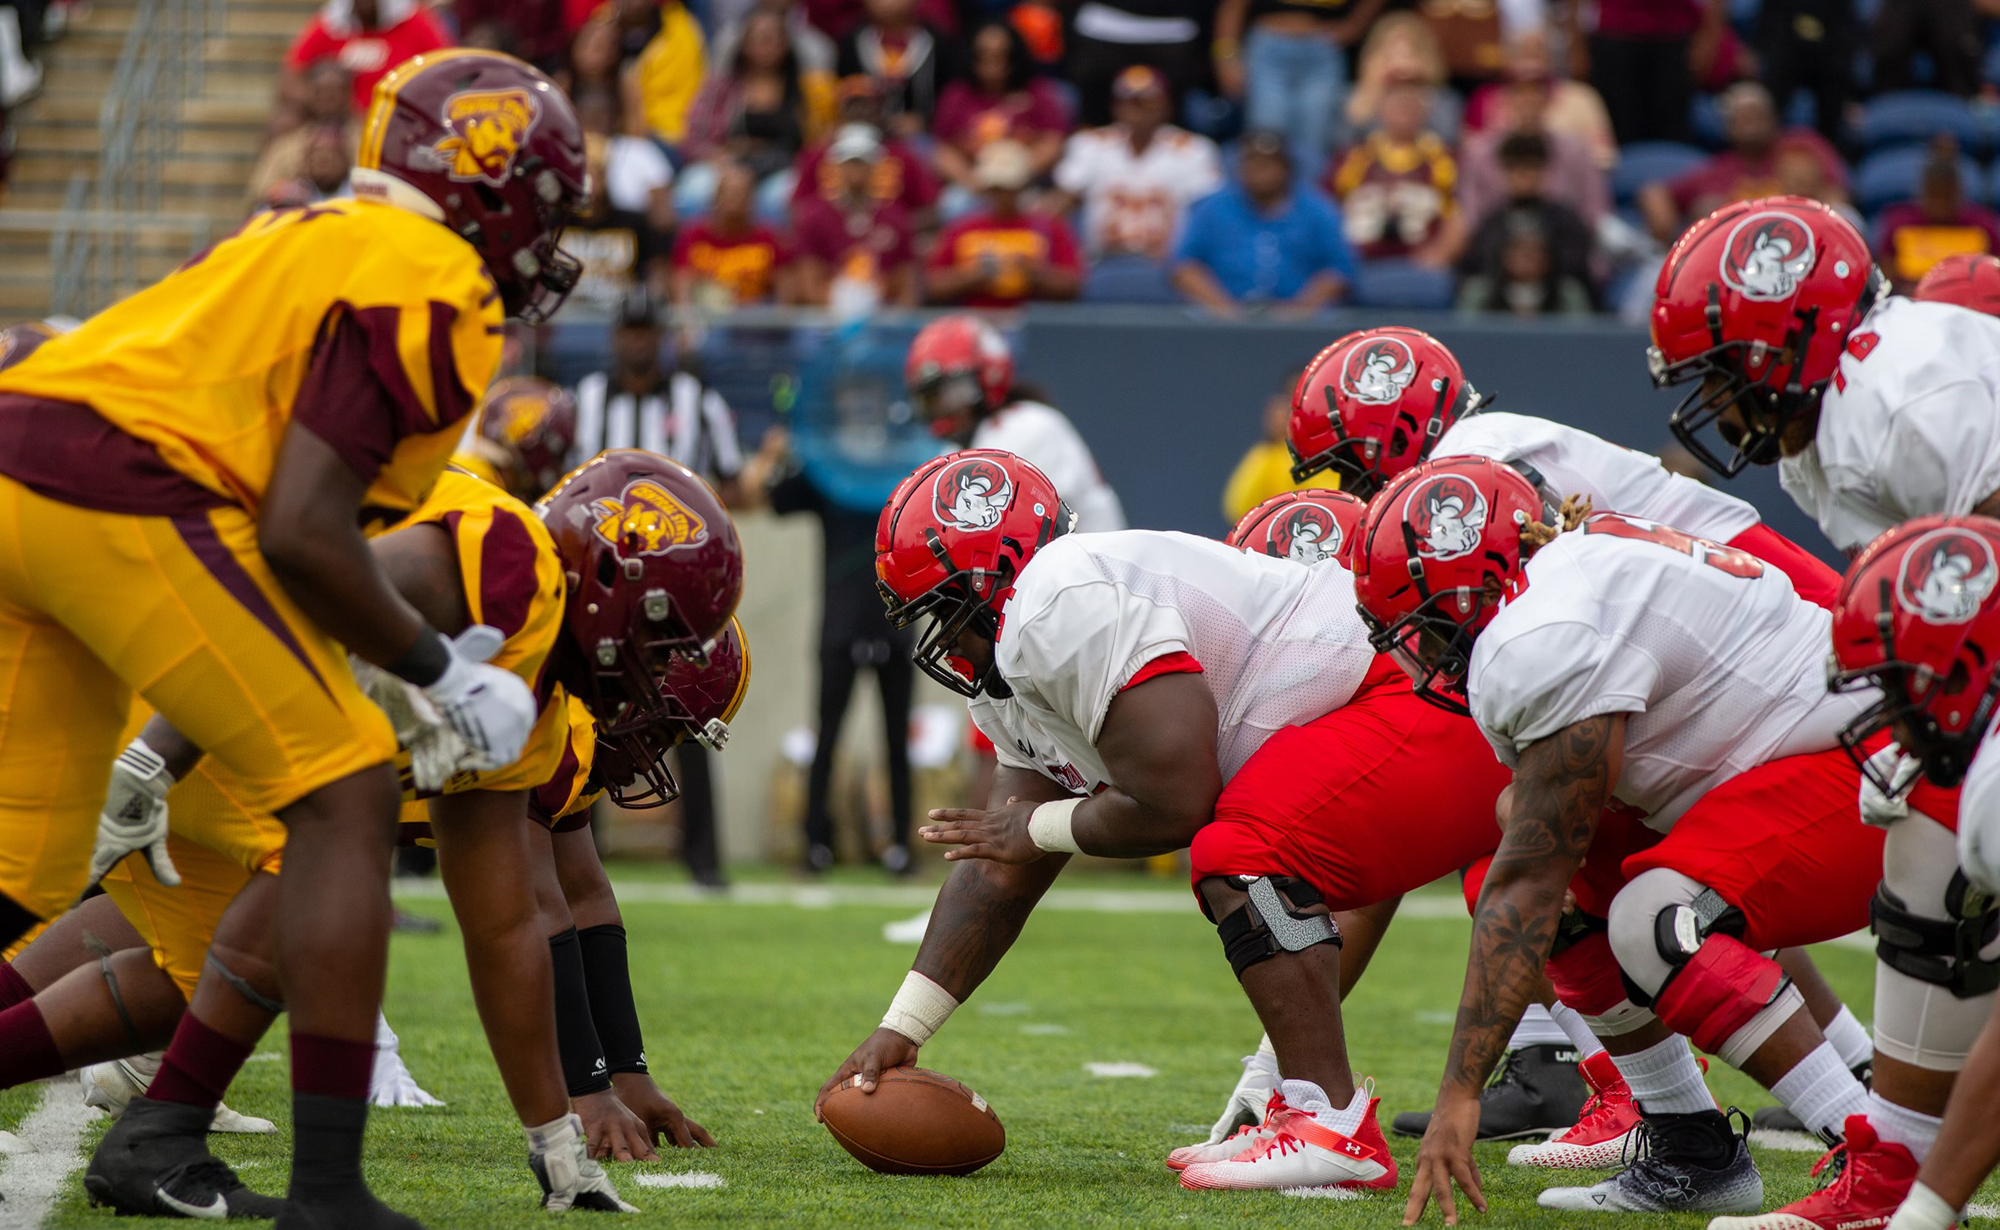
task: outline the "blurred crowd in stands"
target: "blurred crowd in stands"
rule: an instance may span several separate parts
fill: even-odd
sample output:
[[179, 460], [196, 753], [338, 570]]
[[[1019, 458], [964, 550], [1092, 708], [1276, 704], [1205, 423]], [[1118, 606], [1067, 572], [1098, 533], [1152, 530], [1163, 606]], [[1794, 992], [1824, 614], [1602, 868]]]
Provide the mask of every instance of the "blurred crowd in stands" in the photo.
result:
[[383, 73], [413, 54], [452, 44], [504, 49], [540, 64], [571, 92], [588, 133], [597, 201], [565, 242], [588, 266], [580, 299], [611, 309], [634, 287], [713, 312], [751, 304], [807, 304], [859, 316], [880, 305], [1010, 306], [1034, 299], [1193, 304], [1217, 314], [1306, 314], [1340, 303], [1519, 314], [1644, 313], [1664, 248], [1687, 222], [1725, 201], [1786, 190], [1835, 204], [1871, 229], [1884, 267], [1905, 287], [1951, 251], [2000, 251], [2000, 166], [1985, 165], [2000, 144], [2000, 0], [454, 0], [328, 0], [291, 47], [269, 144], [248, 190], [251, 207], [341, 194], [359, 112]]

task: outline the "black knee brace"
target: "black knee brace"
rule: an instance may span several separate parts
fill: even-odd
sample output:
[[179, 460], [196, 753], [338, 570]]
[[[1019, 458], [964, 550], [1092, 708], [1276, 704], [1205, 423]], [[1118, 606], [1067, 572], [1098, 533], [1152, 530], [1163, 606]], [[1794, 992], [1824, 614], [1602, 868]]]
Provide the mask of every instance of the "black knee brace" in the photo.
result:
[[1330, 914], [1305, 913], [1308, 907], [1324, 904], [1321, 896], [1309, 883], [1293, 877], [1228, 877], [1248, 894], [1248, 902], [1216, 923], [1231, 967], [1239, 979], [1247, 968], [1285, 952], [1298, 952], [1323, 942], [1341, 946], [1342, 937]]
[[1983, 960], [1978, 954], [2000, 934], [2000, 911], [1991, 897], [1972, 887], [1962, 872], [1955, 872], [1945, 894], [1945, 907], [1954, 917], [1949, 920], [1928, 919], [1910, 912], [1884, 881], [1871, 901], [1870, 929], [1877, 935], [1877, 957], [1886, 965], [1911, 978], [1945, 988], [1957, 999], [1974, 998], [2000, 989], [2000, 960]]

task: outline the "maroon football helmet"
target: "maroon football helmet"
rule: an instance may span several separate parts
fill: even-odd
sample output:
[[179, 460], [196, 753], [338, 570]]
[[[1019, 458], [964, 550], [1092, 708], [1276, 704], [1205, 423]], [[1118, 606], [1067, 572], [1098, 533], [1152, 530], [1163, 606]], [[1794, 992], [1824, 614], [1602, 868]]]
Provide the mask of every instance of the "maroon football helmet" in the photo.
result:
[[1264, 554], [1310, 565], [1332, 560], [1351, 568], [1360, 523], [1369, 505], [1347, 492], [1328, 489], [1306, 489], [1280, 493], [1247, 512], [1225, 539], [1226, 544], [1254, 554]]
[[554, 382], [534, 376], [514, 376], [493, 383], [477, 411], [478, 437], [475, 446], [481, 458], [492, 464], [504, 487], [517, 497], [532, 502], [551, 490], [563, 475], [565, 462], [575, 440], [578, 412], [574, 396]]
[[582, 129], [568, 98], [543, 73], [508, 55], [488, 51], [453, 49], [424, 54], [405, 62], [381, 78], [365, 121], [352, 184], [357, 197], [389, 201], [436, 218], [478, 249], [502, 296], [508, 314], [533, 324], [547, 320], [581, 277], [581, 264], [558, 248], [563, 229], [588, 201], [588, 175]]
[[[669, 746], [679, 746], [691, 738], [710, 750], [722, 750], [729, 737], [728, 725], [740, 708], [750, 680], [751, 664], [747, 641], [738, 622], [733, 616], [724, 632], [709, 647], [706, 663], [676, 657], [667, 667], [661, 682], [662, 701], [677, 712], [667, 736]], [[679, 785], [661, 761], [644, 762], [635, 758], [628, 744], [610, 745], [600, 739], [593, 768], [593, 779], [622, 807], [646, 807], [678, 797]], [[641, 784], [636, 792], [629, 787]]]
[[[599, 455], [563, 479], [535, 508], [554, 540], [567, 577], [565, 621], [569, 653], [558, 659], [557, 677], [587, 704], [598, 724], [600, 742], [629, 757], [647, 789], [670, 798], [674, 785], [658, 761], [685, 734], [694, 708], [664, 686], [677, 660], [706, 665], [713, 641], [725, 631], [742, 592], [742, 551], [734, 524], [708, 485], [681, 464], [642, 450], [614, 450]], [[635, 797], [612, 788], [615, 801], [637, 806]]]

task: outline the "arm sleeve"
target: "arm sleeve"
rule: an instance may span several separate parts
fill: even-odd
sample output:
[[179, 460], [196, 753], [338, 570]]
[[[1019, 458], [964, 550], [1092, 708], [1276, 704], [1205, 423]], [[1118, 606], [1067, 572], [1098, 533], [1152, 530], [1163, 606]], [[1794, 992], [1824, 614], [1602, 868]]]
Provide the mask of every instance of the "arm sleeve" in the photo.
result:
[[1090, 178], [1087, 163], [1088, 154], [1085, 145], [1087, 138], [1082, 134], [1074, 134], [1066, 141], [1063, 154], [1053, 172], [1053, 179], [1059, 189], [1080, 197], [1086, 193], [1090, 185]]
[[1175, 652], [1192, 653], [1189, 632], [1178, 610], [1121, 592], [1107, 580], [1066, 584], [1046, 602], [1031, 607], [1027, 619], [1007, 625], [1002, 638], [1014, 638], [1007, 677], [1011, 684], [1020, 679], [1018, 689], [1032, 692], [1056, 715], [1095, 743], [1112, 700], [1151, 659]]
[[1068, 270], [1080, 270], [1081, 263], [1074, 235], [1066, 222], [1060, 218], [1051, 218], [1049, 222], [1050, 242], [1050, 262], [1053, 266]]
[[1469, 692], [1472, 715], [1504, 763], [1513, 766], [1525, 748], [1579, 721], [1611, 713], [1645, 712], [1659, 673], [1656, 661], [1635, 647], [1601, 635], [1595, 628], [1580, 622], [1546, 623], [1505, 640], [1488, 652], [1484, 643], [1475, 647]]
[[1936, 388], [1894, 411], [1885, 454], [1876, 467], [1885, 506], [1903, 520], [1927, 514], [1964, 515], [2000, 488], [2000, 413], [1990, 388], [1982, 382], [1964, 378]]

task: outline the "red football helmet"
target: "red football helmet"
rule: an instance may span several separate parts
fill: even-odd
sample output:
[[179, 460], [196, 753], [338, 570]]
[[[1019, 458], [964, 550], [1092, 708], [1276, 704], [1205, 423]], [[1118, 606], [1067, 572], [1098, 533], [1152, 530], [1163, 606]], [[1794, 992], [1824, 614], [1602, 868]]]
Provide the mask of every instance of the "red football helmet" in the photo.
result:
[[1040, 470], [1011, 452], [981, 449], [956, 452], [925, 463], [902, 482], [885, 505], [877, 525], [875, 545], [877, 582], [890, 622], [900, 629], [922, 618], [931, 620], [916, 650], [916, 662], [932, 677], [963, 696], [974, 697], [994, 678], [991, 664], [979, 670], [957, 653], [957, 639], [968, 629], [991, 641], [999, 636], [1001, 609], [1022, 569], [1043, 545], [1074, 528], [1075, 516]]
[[2000, 686], [2000, 521], [1978, 516], [1926, 516], [1910, 520], [1876, 539], [1849, 568], [1833, 611], [1833, 653], [1828, 685], [1837, 692], [1879, 687], [1882, 698], [1842, 731], [1842, 743], [1887, 794], [1891, 786], [1869, 765], [1864, 743], [1890, 727], [1903, 750], [1919, 758], [1930, 780], [1944, 789], [1959, 785], [1992, 720]]
[[1351, 568], [1358, 529], [1368, 504], [1347, 492], [1328, 489], [1310, 489], [1283, 493], [1266, 500], [1245, 514], [1224, 541], [1249, 553], [1261, 553], [1310, 565], [1333, 559]]
[[1912, 292], [1912, 298], [1921, 301], [1944, 302], [2000, 317], [2000, 258], [1986, 254], [1955, 254], [1944, 258], [1927, 271]]
[[1457, 360], [1441, 342], [1415, 328], [1389, 327], [1355, 331], [1328, 346], [1308, 365], [1294, 392], [1287, 441], [1294, 460], [1292, 475], [1296, 483], [1329, 468], [1339, 476], [1341, 489], [1367, 501], [1389, 480], [1427, 458], [1439, 438], [1461, 417], [1475, 411], [1483, 400], [1466, 381]]
[[379, 80], [363, 129], [352, 183], [356, 197], [386, 200], [435, 218], [477, 248], [495, 281], [509, 315], [537, 324], [555, 312], [581, 275], [581, 265], [558, 247], [565, 225], [587, 205], [589, 189], [583, 132], [569, 100], [544, 74], [501, 52], [454, 49], [423, 54], [403, 63]]
[[[1724, 206], [1688, 229], [1671, 249], [1659, 276], [1651, 319], [1650, 371], [1655, 388], [1700, 380], [1674, 411], [1669, 425], [1687, 450], [1725, 476], [1734, 476], [1748, 464], [1772, 464], [1779, 459], [1779, 438], [1789, 423], [1816, 412], [1826, 383], [1833, 378], [1849, 332], [1884, 292], [1884, 281], [1859, 230], [1827, 205], [1803, 198], [1782, 195]], [[1726, 460], [1701, 437], [1711, 424], [1732, 451]]]
[[478, 432], [475, 445], [481, 456], [494, 466], [506, 488], [517, 497], [532, 502], [548, 492], [563, 475], [565, 462], [575, 440], [578, 411], [573, 395], [553, 382], [533, 375], [504, 378], [491, 385], [477, 412]]
[[[677, 657], [666, 666], [661, 687], [663, 702], [678, 712], [665, 736], [669, 746], [679, 746], [692, 738], [710, 750], [722, 750], [729, 737], [728, 725], [740, 708], [750, 681], [751, 665], [747, 642], [738, 620], [732, 617], [724, 631], [710, 646], [705, 663]], [[593, 777], [621, 807], [639, 807], [672, 800], [681, 793], [677, 782], [660, 761], [652, 761], [650, 777], [647, 764], [636, 761], [628, 745], [611, 746], [600, 742], [593, 767]], [[635, 795], [625, 784], [646, 782], [646, 790]]]
[[1453, 712], [1466, 714], [1465, 679], [1476, 635], [1491, 621], [1506, 590], [1518, 579], [1523, 562], [1521, 535], [1524, 525], [1552, 517], [1534, 486], [1510, 466], [1487, 458], [1467, 456], [1429, 461], [1397, 477], [1370, 505], [1361, 526], [1354, 564], [1356, 596], [1374, 650], [1392, 655], [1413, 676], [1419, 696]]
[[[724, 632], [742, 593], [743, 555], [733, 522], [707, 484], [681, 464], [639, 449], [606, 451], [567, 476], [535, 507], [555, 541], [567, 580], [565, 623], [570, 654], [558, 659], [557, 677], [586, 703], [599, 725], [599, 740], [628, 756], [648, 788], [665, 797], [674, 787], [658, 760], [685, 732], [694, 708], [662, 685], [677, 660], [706, 663], [712, 641]], [[628, 806], [637, 804], [615, 790], [614, 797]]]
[[906, 357], [905, 378], [917, 417], [938, 437], [966, 444], [979, 420], [1004, 407], [1014, 382], [1013, 358], [1005, 338], [991, 324], [976, 316], [962, 314], [943, 317], [926, 326], [915, 338]]

